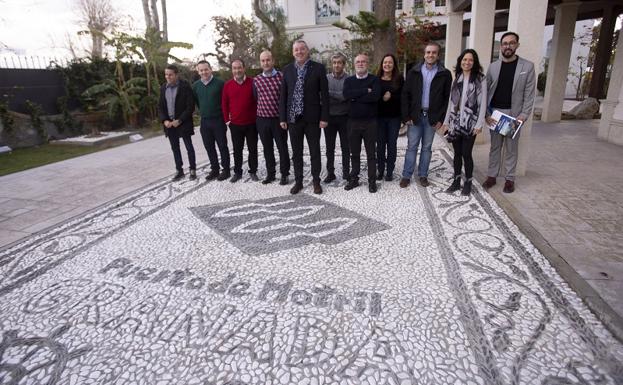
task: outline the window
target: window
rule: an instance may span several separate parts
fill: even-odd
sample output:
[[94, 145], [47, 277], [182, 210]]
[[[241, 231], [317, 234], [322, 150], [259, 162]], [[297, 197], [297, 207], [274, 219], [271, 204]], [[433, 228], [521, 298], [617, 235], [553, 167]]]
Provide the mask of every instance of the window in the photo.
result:
[[435, 6], [438, 7], [446, 6], [446, 0], [435, 0]]
[[417, 15], [424, 15], [425, 13], [425, 11], [424, 0], [414, 0], [414, 13]]
[[[403, 0], [396, 0], [396, 4], [395, 9], [398, 10], [402, 10], [403, 8]], [[376, 11], [375, 10], [376, 5], [376, 1], [374, 0], [372, 2], [372, 12]]]
[[316, 24], [330, 24], [339, 21], [340, 17], [340, 0], [316, 0]]

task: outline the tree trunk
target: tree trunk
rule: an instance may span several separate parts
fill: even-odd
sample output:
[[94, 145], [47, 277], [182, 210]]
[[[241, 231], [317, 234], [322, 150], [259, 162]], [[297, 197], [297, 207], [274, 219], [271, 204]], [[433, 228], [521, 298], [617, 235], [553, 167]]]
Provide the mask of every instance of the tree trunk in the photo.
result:
[[148, 29], [155, 28], [152, 23], [152, 19], [150, 10], [149, 5], [149, 0], [142, 0], [143, 9], [145, 18], [146, 28]]
[[163, 21], [162, 25], [163, 39], [166, 43], [168, 40], [168, 22], [166, 0], [161, 0], [162, 14]]
[[91, 58], [94, 59], [100, 59], [102, 58], [103, 48], [103, 41], [102, 37], [99, 33], [95, 31], [91, 31], [92, 43]]
[[396, 0], [375, 0], [375, 16], [379, 23], [389, 20], [389, 25], [386, 29], [374, 31], [373, 40], [373, 52], [371, 52], [370, 63], [370, 67], [373, 68], [379, 65], [380, 60], [386, 53], [396, 54], [396, 23], [395, 16]]
[[152, 22], [155, 29], [159, 31], [160, 30], [160, 26], [158, 12], [157, 4], [157, 0], [151, 0], [151, 10]]

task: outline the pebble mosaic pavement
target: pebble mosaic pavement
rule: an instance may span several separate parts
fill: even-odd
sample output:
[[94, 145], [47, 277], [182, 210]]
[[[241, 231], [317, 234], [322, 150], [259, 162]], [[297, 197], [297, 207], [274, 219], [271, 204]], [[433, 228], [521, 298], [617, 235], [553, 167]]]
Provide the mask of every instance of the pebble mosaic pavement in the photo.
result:
[[[392, 385], [423, 384], [623, 384], [623, 345], [613, 338], [487, 194], [477, 187], [471, 197], [444, 193], [452, 173], [447, 151], [435, 148], [430, 176], [433, 185], [426, 189], [414, 184], [401, 190], [396, 182], [380, 182], [379, 193], [369, 194], [365, 185], [346, 193], [341, 179], [325, 186], [323, 195], [313, 195], [309, 186], [300, 195], [290, 196], [288, 187], [250, 182], [160, 181], [115, 202], [0, 251], [0, 384], [145, 384], [156, 385], [347, 384]], [[396, 163], [403, 164], [404, 150]]]

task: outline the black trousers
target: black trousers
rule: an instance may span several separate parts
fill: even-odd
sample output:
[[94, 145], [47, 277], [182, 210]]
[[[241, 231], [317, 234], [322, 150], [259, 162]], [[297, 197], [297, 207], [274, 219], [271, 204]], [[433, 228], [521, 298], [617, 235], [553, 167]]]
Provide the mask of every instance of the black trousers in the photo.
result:
[[303, 161], [304, 139], [306, 137], [310, 154], [312, 181], [319, 183], [320, 181], [321, 162], [320, 145], [320, 132], [319, 122], [307, 122], [300, 120], [295, 123], [289, 123], [288, 127], [292, 149], [295, 180], [298, 184], [303, 182]]
[[330, 116], [328, 126], [324, 129], [326, 148], [326, 166], [328, 174], [335, 174], [335, 169], [334, 165], [335, 153], [336, 138], [339, 133], [340, 144], [342, 155], [342, 175], [346, 178], [348, 178], [350, 171], [350, 156], [348, 134], [347, 123], [348, 119], [347, 115], [343, 115], [339, 116]]
[[257, 117], [256, 124], [258, 133], [262, 143], [264, 156], [266, 162], [267, 176], [275, 176], [276, 172], [276, 162], [274, 152], [274, 147], [273, 143], [276, 143], [279, 156], [280, 172], [281, 176], [288, 176], [290, 168], [290, 160], [288, 146], [287, 142], [288, 132], [280, 127], [279, 117], [271, 118]]
[[368, 181], [376, 181], [376, 148], [377, 126], [377, 118], [371, 119], [348, 119], [348, 132], [352, 169], [350, 175], [350, 180], [359, 180], [361, 143], [363, 139], [367, 158], [367, 167]]
[[257, 147], [258, 135], [255, 124], [243, 125], [238, 125], [230, 124], [231, 135], [234, 149], [234, 173], [240, 175], [242, 174], [243, 153], [245, 139], [247, 143], [249, 173], [256, 173], [258, 165], [258, 156]]
[[227, 141], [226, 132], [227, 128], [222, 118], [201, 118], [200, 132], [201, 132], [203, 144], [206, 149], [212, 171], [219, 171], [219, 160], [216, 149], [216, 145], [220, 153], [222, 170], [230, 170], [230, 156]]
[[176, 170], [181, 171], [183, 170], [183, 163], [179, 140], [182, 139], [186, 148], [188, 157], [189, 165], [190, 170], [196, 170], [196, 164], [195, 151], [192, 143], [192, 139], [191, 134], [185, 135], [181, 135], [181, 128], [170, 128], [165, 130], [167, 130], [167, 134], [174, 157], [175, 164]]
[[458, 135], [452, 143], [454, 151], [453, 166], [454, 164], [454, 176], [460, 176], [463, 162], [465, 166], [465, 176], [468, 180], [472, 178], [474, 163], [473, 165], [472, 151], [476, 137], [475, 135], [463, 136], [465, 135]]

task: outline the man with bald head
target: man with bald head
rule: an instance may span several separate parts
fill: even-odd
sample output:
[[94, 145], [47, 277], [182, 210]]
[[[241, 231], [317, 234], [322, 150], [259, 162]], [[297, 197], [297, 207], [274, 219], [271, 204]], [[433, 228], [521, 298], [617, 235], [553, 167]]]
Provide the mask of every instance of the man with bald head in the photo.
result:
[[309, 149], [314, 193], [321, 194], [322, 190], [320, 183], [321, 162], [320, 147], [320, 140], [321, 130], [327, 126], [329, 117], [329, 103], [328, 84], [325, 67], [321, 64], [310, 59], [309, 48], [304, 40], [296, 40], [293, 45], [293, 54], [295, 61], [284, 68], [283, 72], [284, 76], [281, 88], [279, 111], [281, 128], [289, 130], [293, 154], [295, 184], [290, 191], [293, 195], [303, 190], [303, 142], [306, 137]]
[[351, 171], [348, 184], [343, 188], [348, 191], [359, 186], [360, 161], [361, 143], [363, 139], [367, 159], [368, 188], [370, 193], [376, 193], [377, 189], [376, 180], [376, 147], [378, 102], [381, 97], [381, 88], [379, 79], [375, 75], [368, 73], [369, 57], [365, 54], [358, 54], [355, 59], [355, 75], [344, 79], [343, 97], [349, 101], [348, 123], [347, 124], [350, 151], [351, 155]]
[[287, 141], [287, 130], [283, 130], [280, 126], [279, 121], [279, 101], [281, 85], [283, 78], [283, 74], [275, 69], [271, 51], [263, 51], [260, 55], [260, 64], [263, 72], [254, 78], [253, 89], [257, 104], [257, 112], [256, 125], [263, 147], [267, 173], [266, 177], [261, 183], [268, 184], [276, 180], [276, 165], [273, 142], [276, 143], [279, 155], [280, 171], [281, 176], [280, 185], [287, 185], [290, 166], [290, 162]]

